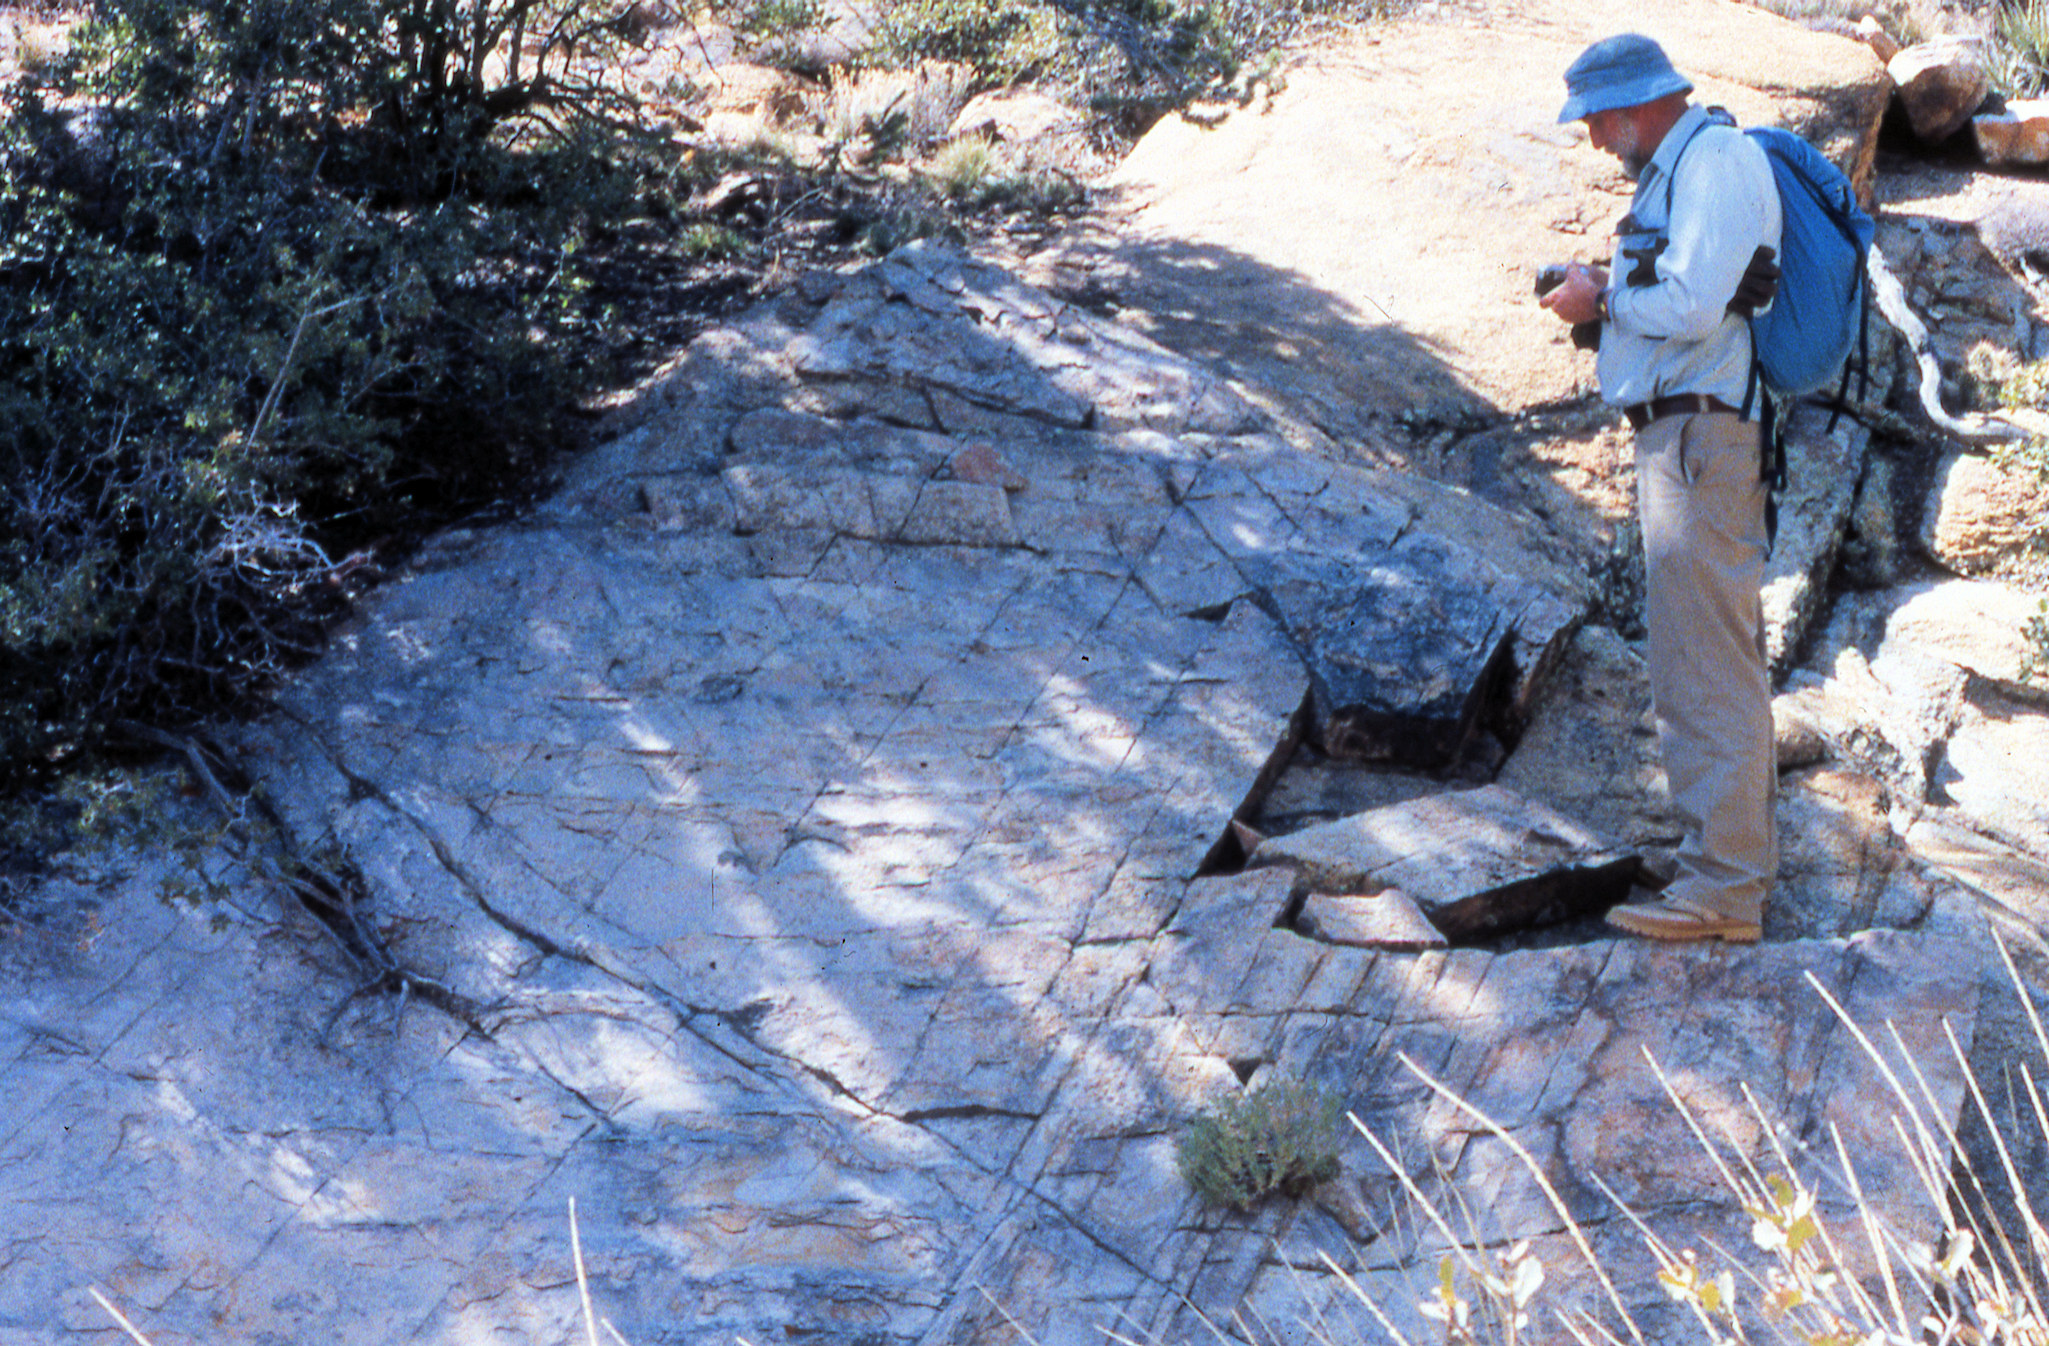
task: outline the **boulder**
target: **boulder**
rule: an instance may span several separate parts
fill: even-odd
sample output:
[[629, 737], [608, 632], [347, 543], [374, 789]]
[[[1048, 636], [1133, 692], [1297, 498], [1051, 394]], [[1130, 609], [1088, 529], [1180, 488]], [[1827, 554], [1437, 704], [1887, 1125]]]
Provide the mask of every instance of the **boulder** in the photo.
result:
[[1918, 820], [1905, 832], [1904, 843], [1916, 859], [1993, 900], [2005, 913], [2019, 917], [2037, 931], [2049, 926], [2049, 863], [2032, 853], [1985, 834], [1961, 816], [1936, 814]]
[[1877, 774], [1909, 808], [1926, 799], [1929, 774], [1942, 745], [1961, 717], [1969, 684], [1968, 674], [1940, 654], [1905, 640], [1888, 640], [1882, 626], [1883, 614], [1853, 599], [1842, 604], [1821, 642], [1831, 653], [1822, 667], [1797, 670], [1789, 679], [1787, 692], [1774, 705], [1775, 726], [1784, 715], [1791, 738], [1802, 737], [1801, 731], [1820, 737], [1827, 746], [1822, 757], [1858, 763]]
[[1988, 165], [1998, 167], [2040, 165], [2049, 161], [2049, 100], [2010, 100], [2002, 112], [1976, 114], [1970, 121], [1980, 156]]
[[1773, 698], [1772, 705], [1776, 765], [1781, 772], [1817, 764], [1830, 759], [1832, 730], [1840, 732], [1833, 720], [1828, 700], [1820, 687], [1807, 684]]
[[1915, 135], [1926, 143], [1939, 143], [1959, 131], [1985, 100], [1991, 89], [1987, 52], [1982, 39], [1952, 36], [1937, 38], [1905, 48], [1885, 64], [1887, 72], [1897, 87], [1897, 95]]
[[1766, 939], [1848, 937], [1873, 928], [1914, 928], [1923, 921], [1937, 898], [1936, 888], [1912, 863], [1892, 824], [1894, 794], [1882, 778], [1858, 769], [1829, 765], [1792, 773], [1782, 780], [1777, 807], [1781, 867], [1765, 913]]
[[1906, 586], [1891, 592], [1894, 602], [1884, 617], [1880, 659], [1893, 652], [1933, 657], [2027, 700], [2041, 700], [2044, 689], [2024, 674], [2032, 646], [2026, 631], [2043, 609], [2039, 596], [2011, 585], [1981, 580], [1950, 580]]
[[1302, 650], [1315, 688], [1316, 734], [1325, 752], [1340, 758], [1438, 767], [1453, 760], [1488, 712], [1498, 712], [1515, 681], [1515, 634], [1535, 622], [1539, 650], [1565, 635], [1577, 614], [1529, 581], [1496, 571], [1464, 548], [1427, 535], [1410, 535], [1350, 563], [1303, 565], [1291, 558], [1254, 572], [1255, 587]]
[[1045, 93], [1027, 89], [997, 89], [977, 94], [960, 109], [947, 132], [950, 138], [982, 136], [1001, 141], [1025, 144], [1055, 134], [1085, 131], [1087, 115]]
[[1212, 609], [1246, 596], [1271, 613], [1301, 654], [1313, 687], [1311, 738], [1328, 754], [1353, 760], [1440, 768], [1482, 730], [1508, 731], [1535, 701], [1589, 604], [1584, 580], [1545, 560], [1533, 545], [1528, 521], [1431, 481], [1390, 484], [1389, 475], [1303, 455], [1276, 437], [1243, 436], [1212, 448], [1213, 457], [1185, 495], [1190, 518], [1217, 559], [1210, 567], [1144, 568], [1141, 581], [1177, 611]]
[[1914, 537], [1923, 513], [1924, 472], [1904, 464], [1894, 453], [1872, 452], [1866, 457], [1839, 554], [1840, 576], [1851, 587], [1862, 589], [1890, 588], [1906, 580], [1916, 552]]
[[1988, 691], [1973, 698], [1934, 766], [1931, 784], [1938, 801], [1951, 806], [1955, 817], [2031, 856], [2049, 856], [2049, 714]]
[[749, 119], [757, 126], [774, 125], [800, 111], [805, 104], [805, 80], [787, 70], [775, 66], [733, 61], [715, 67], [705, 86], [705, 112], [707, 116]]
[[1792, 676], [1788, 690], [1773, 706], [1786, 766], [1817, 760], [1856, 765], [1886, 784], [1894, 827], [1904, 830], [1931, 808], [2024, 848], [2049, 847], [2049, 823], [2038, 806], [2046, 787], [2038, 764], [2049, 759], [2049, 721], [2040, 708], [2045, 689], [2025, 675], [2031, 644], [2025, 630], [2039, 610], [2039, 600], [2027, 592], [1986, 581], [1954, 580], [1913, 585], [1879, 593], [1844, 595], [1820, 641], [1821, 657]]
[[1776, 674], [1791, 665], [1828, 598], [1828, 583], [1849, 528], [1859, 480], [1868, 455], [1869, 433], [1851, 418], [1840, 418], [1830, 430], [1828, 413], [1819, 408], [1794, 405], [1787, 408], [1787, 484], [1779, 493], [1777, 533], [1767, 565], [1761, 600], [1766, 630], [1767, 660]]
[[1607, 626], [1587, 625], [1573, 637], [1551, 694], [1537, 709], [1515, 749], [1496, 777], [1497, 783], [1584, 823], [1596, 832], [1648, 853], [1672, 846], [1681, 828], [1670, 810], [1651, 711], [1648, 672], [1639, 652]]
[[1922, 520], [1918, 540], [1925, 553], [1951, 571], [1964, 575], [1996, 574], [2027, 564], [2045, 529], [2045, 486], [2033, 470], [2008, 466], [1981, 452], [1953, 451], [1943, 457], [1937, 469], [1934, 493]]

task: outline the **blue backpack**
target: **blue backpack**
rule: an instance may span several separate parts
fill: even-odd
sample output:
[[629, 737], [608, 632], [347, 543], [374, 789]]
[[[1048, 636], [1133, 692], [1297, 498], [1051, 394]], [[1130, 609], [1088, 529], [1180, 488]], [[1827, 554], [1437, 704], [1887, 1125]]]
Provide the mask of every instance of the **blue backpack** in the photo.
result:
[[[1860, 349], [1858, 361], [1849, 360], [1853, 348], [1865, 346], [1864, 276], [1875, 223], [1859, 206], [1847, 177], [1802, 137], [1780, 128], [1749, 128], [1744, 132], [1765, 152], [1777, 186], [1782, 211], [1781, 274], [1771, 307], [1750, 320], [1754, 356], [1749, 390], [1742, 412], [1747, 417], [1754, 399], [1759, 400], [1763, 476], [1773, 489], [1771, 526], [1775, 535], [1776, 493], [1785, 483], [1785, 454], [1773, 398], [1791, 399], [1823, 387], [1841, 370], [1841, 383], [1828, 429], [1832, 431], [1843, 408], [1853, 371], [1868, 383], [1868, 351]], [[1735, 126], [1734, 119], [1722, 108], [1709, 108], [1710, 116], [1717, 124]], [[1667, 179], [1668, 217], [1672, 179]]]
[[1766, 152], [1778, 186], [1783, 224], [1779, 262], [1782, 274], [1773, 304], [1751, 321], [1758, 370], [1769, 392], [1786, 398], [1823, 388], [1841, 369], [1847, 390], [1848, 358], [1864, 329], [1863, 279], [1875, 222], [1858, 206], [1848, 178], [1803, 138], [1780, 128], [1751, 128], [1745, 133]]

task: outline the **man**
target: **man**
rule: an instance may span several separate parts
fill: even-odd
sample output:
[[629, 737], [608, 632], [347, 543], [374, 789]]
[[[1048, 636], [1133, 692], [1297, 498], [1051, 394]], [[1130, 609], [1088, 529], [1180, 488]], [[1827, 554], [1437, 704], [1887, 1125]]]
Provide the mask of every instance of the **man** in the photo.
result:
[[1542, 305], [1575, 326], [1598, 323], [1598, 374], [1604, 400], [1623, 408], [1636, 436], [1637, 497], [1646, 557], [1646, 623], [1653, 700], [1671, 799], [1685, 827], [1676, 876], [1662, 892], [1613, 908], [1607, 920], [1627, 932], [1662, 940], [1756, 941], [1776, 865], [1776, 770], [1760, 594], [1768, 543], [1758, 428], [1739, 414], [1748, 393], [1753, 350], [1744, 313], [1759, 300], [1745, 276], [1754, 259], [1766, 270], [1780, 243], [1780, 203], [1768, 159], [1747, 137], [1687, 101], [1692, 88], [1651, 38], [1626, 33], [1592, 45], [1565, 72], [1569, 95], [1559, 121], [1584, 121], [1594, 147], [1614, 155], [1638, 185], [1607, 270], [1574, 265]]

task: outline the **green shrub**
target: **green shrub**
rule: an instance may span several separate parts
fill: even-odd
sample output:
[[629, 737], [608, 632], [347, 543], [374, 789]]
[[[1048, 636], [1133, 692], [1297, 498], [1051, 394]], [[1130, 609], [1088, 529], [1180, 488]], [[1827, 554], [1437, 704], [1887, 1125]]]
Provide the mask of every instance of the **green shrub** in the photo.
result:
[[744, 255], [750, 246], [743, 237], [731, 229], [719, 224], [699, 222], [686, 227], [678, 237], [677, 250], [689, 259], [713, 261], [724, 260]]
[[0, 786], [14, 785], [104, 739], [124, 717], [185, 718], [256, 689], [289, 657], [311, 650], [337, 598], [335, 557], [369, 539], [400, 532], [535, 484], [576, 385], [577, 259], [586, 217], [633, 187], [613, 98], [572, 70], [557, 39], [529, 45], [525, 62], [485, 77], [488, 42], [535, 30], [589, 36], [597, 20], [573, 3], [544, 10], [531, 0], [419, 8], [393, 0], [106, 0], [47, 76], [15, 85], [0, 124], [0, 714]]
[[987, 85], [1005, 85], [1037, 76], [1054, 67], [1063, 56], [1064, 36], [1056, 10], [1036, 0], [897, 0], [882, 7], [877, 33], [886, 60], [903, 67], [927, 61], [957, 62], [975, 67]]
[[1975, 403], [2012, 409], [2049, 407], [2049, 361], [2025, 362], [2011, 351], [1989, 342], [1980, 342], [1967, 353], [1965, 372]]
[[756, 40], [786, 38], [819, 28], [826, 20], [826, 9], [820, 0], [741, 0], [728, 7], [734, 30]]
[[1086, 190], [1074, 179], [1057, 172], [1035, 170], [994, 176], [985, 181], [974, 197], [976, 204], [1001, 208], [1021, 213], [1042, 215], [1075, 208], [1087, 200]]
[[1244, 1095], [1229, 1098], [1195, 1118], [1176, 1149], [1180, 1173], [1206, 1202], [1245, 1210], [1274, 1194], [1297, 1195], [1338, 1175], [1339, 1167], [1336, 1137], [1343, 1110], [1338, 1098], [1300, 1080], [1277, 1076]]

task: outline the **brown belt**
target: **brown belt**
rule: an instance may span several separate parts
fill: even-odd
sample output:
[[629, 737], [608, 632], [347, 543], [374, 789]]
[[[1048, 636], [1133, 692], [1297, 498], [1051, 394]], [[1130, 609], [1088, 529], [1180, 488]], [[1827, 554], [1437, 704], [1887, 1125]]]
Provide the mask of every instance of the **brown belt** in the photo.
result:
[[1633, 430], [1640, 431], [1656, 421], [1670, 416], [1718, 412], [1740, 414], [1737, 408], [1716, 397], [1698, 394], [1683, 394], [1658, 398], [1647, 402], [1628, 405], [1622, 409]]

